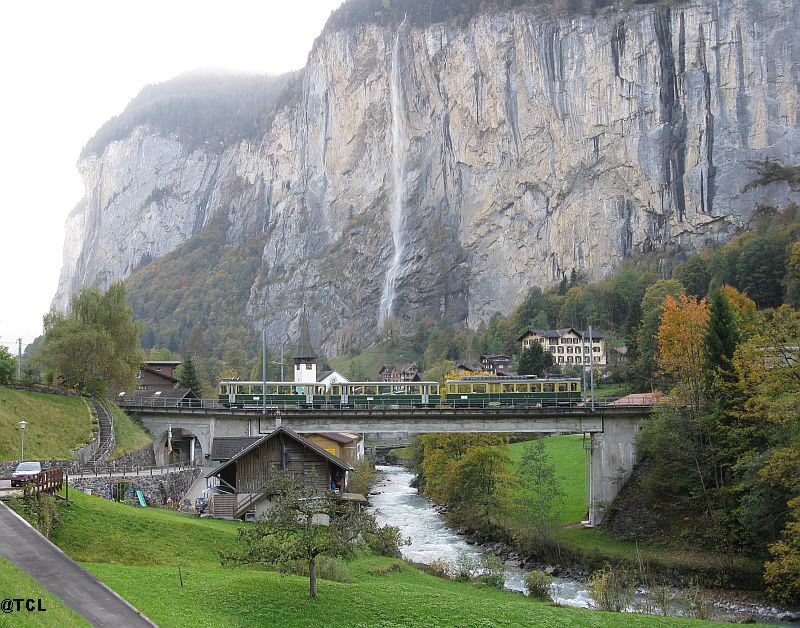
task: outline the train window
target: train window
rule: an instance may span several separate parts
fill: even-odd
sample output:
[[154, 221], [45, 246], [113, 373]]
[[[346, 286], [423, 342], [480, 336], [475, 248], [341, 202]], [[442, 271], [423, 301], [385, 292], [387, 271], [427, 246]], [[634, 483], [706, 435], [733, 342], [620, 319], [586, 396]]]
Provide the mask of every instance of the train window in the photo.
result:
[[459, 384], [457, 388], [457, 392], [462, 394], [467, 393], [465, 394], [471, 393], [471, 385], [467, 384]]
[[571, 383], [570, 384], [570, 389], [572, 392], [576, 392], [578, 390], [577, 385], [577, 383], [573, 382]]
[[430, 388], [429, 393], [433, 395], [438, 395], [439, 393], [439, 386], [437, 385], [431, 385]]
[[530, 388], [531, 392], [537, 393], [541, 393], [541, 384], [530, 384]]
[[567, 390], [567, 384], [565, 383], [561, 383], [563, 384], [558, 384], [558, 391], [561, 392], [566, 392]]
[[365, 386], [364, 389], [364, 393], [368, 395], [376, 395], [377, 393], [377, 386]]
[[341, 386], [337, 385], [333, 385], [331, 388], [332, 395], [336, 396], [340, 396], [341, 394]]
[[364, 394], [364, 387], [362, 386], [353, 386], [351, 390], [351, 394], [356, 395], [360, 395]]
[[379, 386], [378, 389], [378, 394], [382, 395], [391, 394], [391, 387], [387, 385], [383, 385], [385, 386]]
[[550, 393], [554, 392], [554, 384], [550, 383], [546, 384], [544, 384], [544, 392], [546, 392]]
[[276, 387], [271, 385], [266, 386], [266, 390], [265, 394], [268, 395], [274, 395], [276, 391]]
[[506, 393], [515, 391], [514, 390], [514, 385], [512, 384], [502, 384], [502, 392]]
[[236, 388], [236, 394], [247, 394], [247, 387], [242, 385], [237, 385]]
[[228, 386], [226, 385], [221, 385], [220, 388], [220, 394], [228, 394]]
[[278, 394], [281, 395], [287, 395], [292, 394], [291, 387], [287, 386], [278, 386]]
[[416, 385], [406, 387], [406, 388], [405, 394], [415, 395], [419, 395], [421, 392], [420, 386]]
[[515, 387], [515, 392], [529, 392], [528, 388], [528, 384], [516, 384]]
[[263, 389], [261, 385], [255, 385], [257, 386], [252, 386], [251, 389], [252, 394], [261, 395], [263, 391]]
[[485, 394], [487, 391], [487, 386], [488, 385], [480, 383], [482, 384], [474, 384], [473, 387], [473, 392]]

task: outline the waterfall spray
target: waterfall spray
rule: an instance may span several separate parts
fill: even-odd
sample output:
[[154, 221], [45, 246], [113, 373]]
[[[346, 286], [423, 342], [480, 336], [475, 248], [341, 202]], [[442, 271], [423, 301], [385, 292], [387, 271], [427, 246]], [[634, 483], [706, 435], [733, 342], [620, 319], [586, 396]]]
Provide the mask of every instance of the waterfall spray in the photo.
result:
[[396, 283], [401, 267], [405, 244], [403, 237], [404, 215], [403, 206], [406, 140], [402, 120], [402, 112], [400, 64], [400, 35], [403, 24], [401, 24], [394, 42], [390, 75], [390, 98], [392, 147], [391, 166], [392, 186], [391, 209], [391, 219], [390, 223], [394, 249], [394, 253], [385, 277], [380, 306], [379, 324], [391, 316], [396, 292]]

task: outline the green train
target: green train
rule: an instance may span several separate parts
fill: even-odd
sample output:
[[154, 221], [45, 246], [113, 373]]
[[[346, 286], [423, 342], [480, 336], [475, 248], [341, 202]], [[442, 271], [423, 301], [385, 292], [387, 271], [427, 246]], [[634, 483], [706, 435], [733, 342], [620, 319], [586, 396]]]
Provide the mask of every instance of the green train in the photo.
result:
[[456, 380], [448, 380], [442, 391], [439, 382], [429, 381], [407, 382], [341, 382], [330, 385], [310, 383], [244, 381], [227, 379], [220, 382], [218, 399], [226, 407], [252, 408], [267, 407], [272, 408], [286, 406], [307, 408], [328, 406], [360, 408], [433, 407], [437, 406], [470, 407], [519, 405], [530, 406], [549, 406], [574, 405], [582, 401], [582, 383], [580, 378], [486, 377], [468, 377]]

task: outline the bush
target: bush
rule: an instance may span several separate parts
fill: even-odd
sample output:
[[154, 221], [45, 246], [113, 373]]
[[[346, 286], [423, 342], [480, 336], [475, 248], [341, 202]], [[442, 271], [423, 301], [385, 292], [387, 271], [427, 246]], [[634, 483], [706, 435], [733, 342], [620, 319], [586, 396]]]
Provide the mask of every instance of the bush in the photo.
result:
[[425, 567], [425, 570], [430, 574], [437, 577], [445, 579], [450, 579], [450, 575], [452, 568], [449, 562], [443, 558], [437, 558]]
[[693, 584], [682, 592], [685, 600], [687, 614], [691, 617], [706, 620], [710, 618], [712, 609], [711, 603], [705, 599], [698, 584]]
[[354, 471], [348, 474], [347, 488], [348, 492], [356, 493], [365, 495], [369, 493], [370, 489], [378, 475], [375, 469], [373, 460], [368, 458], [363, 458], [356, 463]]
[[600, 610], [622, 612], [632, 604], [635, 584], [629, 572], [622, 568], [615, 568], [607, 563], [604, 568], [593, 573], [589, 581], [589, 592], [594, 602]]
[[409, 544], [411, 540], [402, 538], [399, 527], [386, 525], [377, 528], [375, 532], [372, 532], [365, 535], [365, 540], [370, 548], [385, 556], [395, 557], [399, 555], [399, 550], [400, 546]]
[[505, 585], [505, 569], [503, 563], [499, 557], [490, 554], [484, 558], [482, 566], [482, 573], [480, 577], [480, 581], [501, 591]]
[[530, 597], [541, 601], [552, 602], [550, 587], [553, 581], [551, 576], [541, 571], [533, 570], [525, 576], [524, 583]]
[[460, 581], [467, 581], [474, 580], [481, 572], [481, 560], [476, 556], [466, 552], [461, 552], [452, 567], [453, 570], [452, 575], [453, 578]]

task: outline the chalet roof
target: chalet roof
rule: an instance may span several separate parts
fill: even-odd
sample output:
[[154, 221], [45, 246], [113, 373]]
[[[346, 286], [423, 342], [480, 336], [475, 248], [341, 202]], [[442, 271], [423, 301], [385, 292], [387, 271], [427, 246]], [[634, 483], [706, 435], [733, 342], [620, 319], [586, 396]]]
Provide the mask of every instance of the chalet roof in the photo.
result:
[[[588, 330], [581, 330], [574, 328], [564, 328], [547, 330], [530, 328], [520, 335], [517, 339], [518, 342], [523, 340], [527, 336], [532, 333], [545, 338], [560, 338], [571, 332], [573, 332], [580, 337], [588, 339], [589, 334]], [[592, 340], [600, 340], [604, 338], [602, 334], [594, 330], [592, 330]]]
[[512, 359], [511, 356], [503, 354], [492, 355], [484, 354], [480, 354], [480, 360], [485, 361], [509, 361]]
[[473, 372], [478, 372], [483, 370], [483, 366], [479, 362], [467, 360], [468, 361], [462, 361], [457, 363], [455, 367], [456, 370], [463, 370]]
[[301, 314], [300, 323], [300, 336], [298, 344], [296, 356], [294, 357], [295, 362], [301, 361], [312, 360], [316, 357], [312, 349], [308, 324], [308, 319], [305, 307], [304, 307]]
[[353, 440], [357, 440], [359, 436], [355, 434], [345, 433], [316, 433], [319, 435], [339, 443], [344, 444], [352, 442]]
[[183, 363], [179, 360], [145, 360], [144, 364], [147, 367], [162, 365], [165, 366], [172, 366], [176, 367]]
[[173, 388], [171, 389], [149, 389], [130, 391], [125, 392], [125, 397], [136, 397], [142, 399], [167, 399], [176, 401], [186, 399], [197, 399], [196, 395], [190, 388]]
[[154, 376], [163, 379], [167, 382], [174, 384], [178, 382], [177, 378], [158, 371], [154, 367], [146, 366], [140, 370], [145, 371]]
[[227, 461], [262, 438], [261, 436], [249, 436], [245, 437], [214, 437], [210, 455], [210, 459], [218, 461]]
[[345, 471], [354, 471], [353, 467], [336, 456], [331, 454], [325, 450], [294, 431], [282, 426], [276, 429], [271, 433], [260, 438], [250, 445], [221, 464], [205, 476], [207, 478], [218, 475], [221, 471], [248, 453], [280, 434], [284, 434], [327, 460], [337, 467]]
[[412, 369], [416, 369], [417, 367], [416, 363], [402, 363], [384, 364], [378, 373], [382, 373], [386, 371], [406, 372]]
[[326, 378], [334, 372], [335, 371], [329, 370], [325, 370], [321, 371], [317, 371], [317, 382], [320, 382]]

